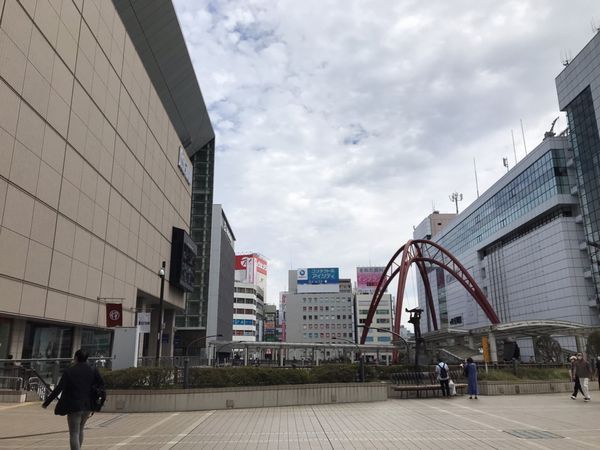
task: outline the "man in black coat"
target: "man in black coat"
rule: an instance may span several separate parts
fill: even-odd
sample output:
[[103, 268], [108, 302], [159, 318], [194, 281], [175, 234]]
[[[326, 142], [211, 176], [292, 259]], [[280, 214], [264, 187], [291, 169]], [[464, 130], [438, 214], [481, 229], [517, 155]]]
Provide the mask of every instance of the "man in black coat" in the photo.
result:
[[87, 365], [88, 353], [81, 349], [76, 351], [74, 356], [75, 364], [65, 370], [57, 386], [41, 406], [45, 409], [60, 394], [62, 394], [55, 408], [55, 414], [60, 415], [67, 415], [70, 437], [70, 446], [71, 450], [80, 450], [83, 440], [84, 434], [83, 430], [86, 422], [93, 410], [92, 405], [92, 387], [97, 387], [104, 388], [104, 382], [97, 369]]

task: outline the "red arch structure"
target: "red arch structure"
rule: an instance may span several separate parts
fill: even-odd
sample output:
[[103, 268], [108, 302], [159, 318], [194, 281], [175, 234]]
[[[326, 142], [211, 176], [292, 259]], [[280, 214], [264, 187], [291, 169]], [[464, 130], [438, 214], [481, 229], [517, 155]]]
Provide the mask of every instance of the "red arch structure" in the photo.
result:
[[398, 275], [398, 284], [393, 332], [399, 335], [404, 293], [410, 265], [415, 263], [424, 284], [426, 299], [430, 316], [434, 329], [438, 329], [437, 317], [436, 317], [431, 288], [427, 274], [427, 268], [435, 265], [442, 268], [453, 276], [467, 291], [484, 312], [492, 324], [500, 323], [499, 319], [483, 292], [469, 273], [454, 256], [440, 245], [431, 241], [423, 239], [419, 240], [410, 240], [395, 253], [388, 263], [374, 293], [367, 317], [365, 321], [360, 341], [361, 345], [365, 343], [375, 312], [384, 293], [394, 278]]

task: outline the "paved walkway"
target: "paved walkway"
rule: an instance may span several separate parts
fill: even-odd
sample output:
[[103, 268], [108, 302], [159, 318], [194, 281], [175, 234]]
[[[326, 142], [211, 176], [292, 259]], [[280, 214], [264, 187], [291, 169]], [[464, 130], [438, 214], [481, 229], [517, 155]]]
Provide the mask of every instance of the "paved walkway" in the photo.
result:
[[[389, 400], [385, 402], [173, 413], [97, 414], [89, 420], [84, 443], [84, 449], [122, 449], [127, 448], [150, 449], [357, 449], [476, 449], [499, 448], [555, 449], [600, 448], [600, 399], [587, 403], [570, 400], [567, 394], [556, 395], [480, 397], [478, 401], [466, 398]], [[0, 449], [32, 448], [45, 449], [68, 449], [68, 436], [65, 418], [56, 416], [36, 403], [21, 405], [0, 404]]]

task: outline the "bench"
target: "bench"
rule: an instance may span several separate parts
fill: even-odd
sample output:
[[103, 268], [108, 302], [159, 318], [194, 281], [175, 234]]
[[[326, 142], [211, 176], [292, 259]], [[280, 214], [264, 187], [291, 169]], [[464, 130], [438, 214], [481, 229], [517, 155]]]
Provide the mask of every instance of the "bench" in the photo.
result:
[[[399, 392], [401, 399], [405, 393], [407, 399], [410, 393], [415, 393], [417, 398], [421, 398], [423, 392], [427, 398], [430, 392], [434, 396], [441, 396], [441, 387], [435, 372], [399, 372], [391, 375], [392, 386], [392, 390]], [[464, 376], [462, 370], [449, 370], [450, 379], [453, 380], [457, 393], [463, 393], [467, 386], [464, 382]]]

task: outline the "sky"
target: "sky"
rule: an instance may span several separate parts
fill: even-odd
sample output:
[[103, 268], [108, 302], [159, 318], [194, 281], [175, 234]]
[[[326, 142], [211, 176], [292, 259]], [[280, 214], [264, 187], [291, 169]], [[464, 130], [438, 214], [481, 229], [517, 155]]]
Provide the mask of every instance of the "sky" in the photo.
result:
[[[356, 279], [356, 266], [385, 265], [396, 250], [412, 237], [413, 228], [434, 210], [453, 213], [455, 208], [449, 197], [453, 192], [462, 193], [461, 211], [476, 199], [475, 163], [480, 194], [507, 173], [501, 158], [508, 158], [510, 168], [541, 141], [554, 118], [560, 117], [554, 131], [566, 129], [566, 117], [558, 109], [554, 80], [566, 59], [575, 57], [600, 25], [600, 3], [596, 0], [547, 1], [437, 0], [374, 0], [366, 1], [344, 0], [174, 0], [175, 7], [215, 133], [214, 203], [222, 204], [236, 237], [236, 253], [257, 252], [268, 258], [268, 303], [278, 304], [279, 292], [287, 290], [287, 270], [305, 267], [340, 267], [340, 277]], [[409, 281], [404, 305], [415, 305], [416, 281]]]

